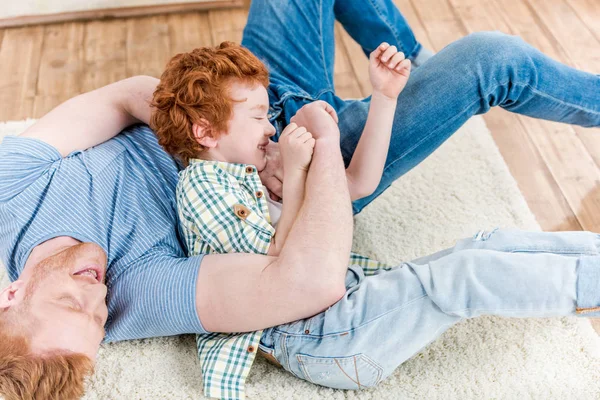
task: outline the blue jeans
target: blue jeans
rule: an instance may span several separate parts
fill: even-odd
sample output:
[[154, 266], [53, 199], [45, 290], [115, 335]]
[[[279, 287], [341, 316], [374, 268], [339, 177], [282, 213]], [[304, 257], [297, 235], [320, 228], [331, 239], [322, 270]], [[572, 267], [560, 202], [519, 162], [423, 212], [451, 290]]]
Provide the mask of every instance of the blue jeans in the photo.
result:
[[[486, 112], [493, 106], [534, 117], [586, 126], [600, 126], [600, 77], [571, 68], [549, 58], [517, 37], [502, 34], [485, 32], [470, 35], [449, 45], [413, 72], [405, 89], [399, 96], [388, 155], [380, 184], [372, 195], [354, 202], [354, 212], [358, 213], [397, 179], [428, 156], [472, 116]], [[242, 43], [267, 64], [271, 73], [270, 97], [272, 121], [280, 132], [300, 107], [315, 100], [324, 100], [333, 105], [339, 114], [342, 152], [347, 166], [353, 154], [365, 124], [368, 112], [369, 98], [361, 100], [344, 100], [336, 96], [333, 83], [334, 43], [334, 21], [337, 16], [367, 53], [384, 40], [406, 50], [408, 57], [415, 57], [420, 48], [405, 21], [391, 0], [253, 0]]]
[[368, 277], [360, 269], [350, 268], [346, 277], [347, 292], [341, 300], [324, 312], [310, 318], [266, 329], [259, 347], [295, 376], [319, 385], [343, 389], [357, 389], [374, 386], [453, 325], [464, 319], [485, 315], [512, 317], [545, 317], [579, 315], [598, 316], [598, 311], [582, 314], [576, 312], [594, 311], [600, 303], [600, 235], [588, 232], [565, 232], [553, 233], [498, 230], [491, 232], [480, 232], [472, 238], [461, 240], [452, 248]]
[[[286, 369], [300, 378], [329, 387], [355, 389], [374, 385], [460, 320], [486, 314], [515, 317], [540, 317], [575, 315], [577, 310], [587, 316], [600, 316], [600, 236], [589, 232], [535, 233], [499, 230], [491, 233], [481, 232], [473, 238], [458, 242], [455, 247], [368, 277], [361, 270], [350, 268], [346, 277], [346, 296], [326, 311], [311, 318], [267, 329], [261, 340], [261, 350], [270, 354]], [[518, 38], [498, 33], [476, 33], [451, 44], [414, 71], [398, 102], [388, 157], [380, 185], [372, 196], [354, 202], [354, 213], [358, 212], [388, 187], [393, 181], [423, 160], [471, 117], [497, 105], [511, 111], [535, 117], [587, 126], [600, 126], [600, 77], [570, 68], [547, 57]], [[350, 161], [366, 120], [370, 100], [343, 100], [335, 95], [333, 80], [334, 40], [334, 21], [337, 17], [367, 53], [383, 40], [402, 48], [409, 58], [417, 55], [419, 48], [406, 22], [390, 0], [253, 0], [243, 43], [269, 66], [271, 72], [270, 99], [270, 117], [280, 132], [299, 108], [314, 100], [325, 100], [334, 106], [339, 114], [342, 152], [346, 163]]]

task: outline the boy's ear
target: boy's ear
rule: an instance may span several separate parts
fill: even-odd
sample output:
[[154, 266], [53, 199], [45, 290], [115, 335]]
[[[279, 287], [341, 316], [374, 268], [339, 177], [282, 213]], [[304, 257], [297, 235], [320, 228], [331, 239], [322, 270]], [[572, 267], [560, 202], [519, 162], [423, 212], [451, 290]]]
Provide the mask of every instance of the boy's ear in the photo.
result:
[[194, 123], [192, 127], [194, 136], [198, 143], [208, 148], [213, 148], [217, 146], [218, 140], [213, 137], [210, 133], [211, 129], [207, 120], [203, 119], [198, 123]]

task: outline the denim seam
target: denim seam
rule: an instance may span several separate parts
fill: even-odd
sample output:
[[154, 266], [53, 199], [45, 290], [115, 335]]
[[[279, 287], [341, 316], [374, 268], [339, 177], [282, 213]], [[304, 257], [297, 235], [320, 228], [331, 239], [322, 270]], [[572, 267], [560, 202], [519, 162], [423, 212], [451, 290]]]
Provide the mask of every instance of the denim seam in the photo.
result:
[[[477, 311], [487, 313], [497, 312], [500, 311], [500, 312], [527, 311], [522, 308], [496, 308], [492, 309], [478, 308], [465, 308], [449, 311], [441, 310], [445, 313], [451, 315], [458, 312], [467, 311]], [[564, 311], [566, 307], [562, 307], [558, 308], [548, 308], [544, 311]], [[462, 318], [477, 318], [475, 317], [459, 317]], [[488, 316], [494, 316], [496, 315], [490, 314], [485, 314]]]
[[558, 99], [542, 92], [540, 92], [530, 85], [529, 84], [523, 85], [516, 84], [515, 86], [527, 87], [533, 92], [542, 97], [553, 100], [560, 104], [567, 105], [582, 111], [589, 112], [600, 115], [600, 111], [598, 111], [591, 109], [578, 105], [566, 102], [561, 99]]
[[425, 294], [412, 300], [388, 311], [370, 320], [366, 321], [359, 325], [355, 327], [350, 329], [337, 332], [320, 335], [300, 333], [292, 333], [284, 331], [278, 330], [275, 326], [274, 331], [280, 332], [280, 334], [295, 338], [300, 337], [319, 338], [334, 337], [343, 334], [347, 333], [352, 332], [365, 326], [389, 314], [394, 312], [399, 311], [416, 302], [424, 298], [429, 297], [427, 294]]
[[525, 249], [527, 248], [519, 249], [499, 249], [501, 250], [481, 248], [484, 250], [492, 250], [501, 252], [516, 253], [551, 253], [561, 255], [573, 255], [590, 256], [594, 256], [598, 255], [598, 252], [589, 250], [587, 251], [583, 251], [575, 249], [571, 250], [567, 249], [568, 250], [558, 249]]
[[402, 42], [399, 39], [399, 34], [396, 30], [394, 25], [392, 25], [386, 17], [386, 15], [379, 8], [376, 3], [375, 4], [372, 0], [368, 0], [369, 2], [375, 10], [379, 17], [393, 34], [396, 42], [401, 51], [405, 53], [406, 56], [406, 49], [402, 46]]
[[[329, 76], [329, 72], [326, 61], [325, 56], [324, 41], [323, 36], [324, 38], [323, 31], [324, 33], [323, 24], [323, 0], [321, 0], [319, 6], [319, 30], [320, 30], [319, 34], [321, 49], [321, 54], [323, 66], [325, 74], [329, 88], [333, 88], [333, 82], [331, 82], [331, 77]], [[334, 41], [335, 39], [335, 30], [334, 32]]]

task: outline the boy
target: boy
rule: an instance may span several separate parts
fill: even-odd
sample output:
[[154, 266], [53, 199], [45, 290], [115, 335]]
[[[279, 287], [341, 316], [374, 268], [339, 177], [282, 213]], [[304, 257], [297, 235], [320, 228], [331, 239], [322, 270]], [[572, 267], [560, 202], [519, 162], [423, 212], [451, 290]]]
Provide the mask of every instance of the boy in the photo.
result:
[[[176, 196], [180, 224], [190, 256], [198, 254], [239, 252], [278, 255], [302, 205], [306, 178], [315, 142], [310, 132], [295, 123], [297, 117], [282, 131], [279, 140], [283, 166], [283, 204], [271, 199], [257, 174], [266, 167], [266, 147], [276, 131], [268, 119], [269, 101], [267, 89], [269, 82], [267, 69], [250, 51], [233, 43], [225, 42], [215, 48], [201, 48], [175, 56], [168, 65], [154, 94], [153, 103], [154, 110], [150, 123], [165, 150], [182, 161], [187, 168], [180, 173]], [[393, 46], [383, 43], [370, 56], [369, 72], [373, 90], [368, 118], [361, 138], [346, 172], [347, 181], [352, 201], [370, 195], [379, 184], [388, 150], [397, 98], [409, 78], [411, 63]], [[217, 355], [239, 347], [238, 341], [244, 341], [249, 353], [254, 353], [260, 339], [261, 331], [242, 335], [214, 334], [198, 335], [198, 349], [201, 360], [206, 395], [231, 398], [230, 394], [222, 392], [227, 371], [218, 371]], [[372, 271], [382, 268], [381, 264], [353, 254], [350, 262]], [[337, 115], [331, 106], [323, 103], [321, 111], [337, 123]], [[245, 355], [241, 362], [249, 367], [254, 357]]]

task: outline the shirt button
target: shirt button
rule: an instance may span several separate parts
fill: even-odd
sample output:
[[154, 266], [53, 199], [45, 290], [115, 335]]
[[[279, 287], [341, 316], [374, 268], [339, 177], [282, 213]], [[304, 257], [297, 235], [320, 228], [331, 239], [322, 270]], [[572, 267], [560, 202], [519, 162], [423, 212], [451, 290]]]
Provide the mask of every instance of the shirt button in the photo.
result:
[[243, 220], [245, 220], [251, 212], [248, 208], [241, 204], [235, 204], [233, 208], [234, 210], [235, 215], [239, 218]]
[[253, 353], [255, 350], [254, 346], [249, 346], [247, 349], [247, 350], [249, 353]]
[[245, 170], [246, 173], [248, 174], [252, 174], [254, 172], [254, 168], [250, 166], [247, 166]]
[[259, 199], [263, 197], [263, 192], [261, 191], [257, 191], [256, 194], [257, 198]]

